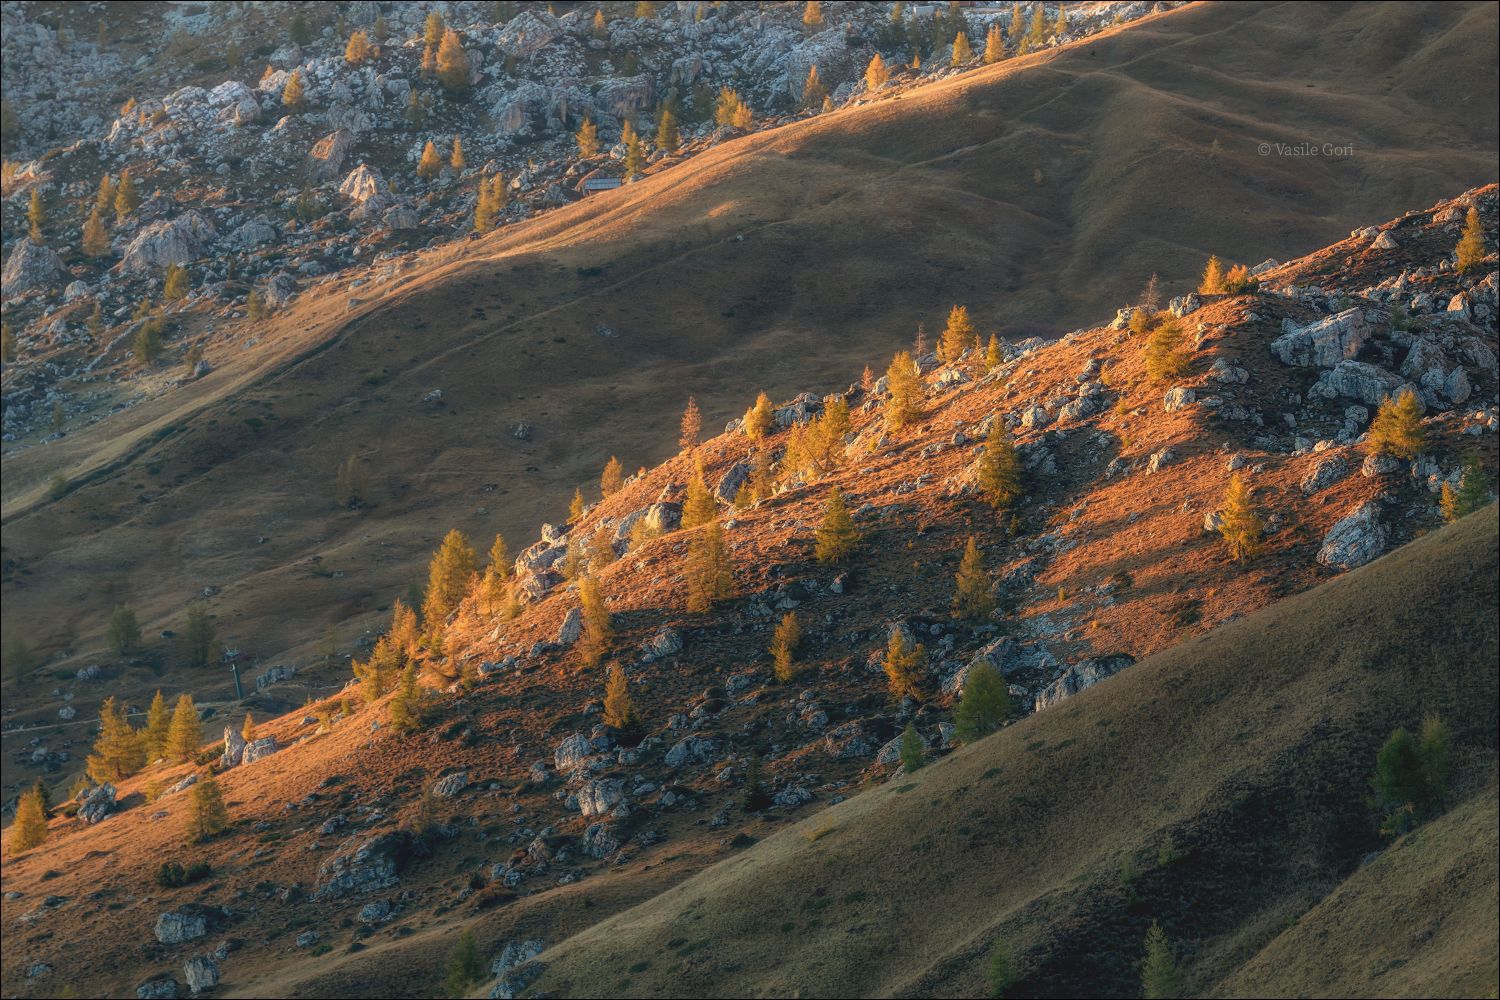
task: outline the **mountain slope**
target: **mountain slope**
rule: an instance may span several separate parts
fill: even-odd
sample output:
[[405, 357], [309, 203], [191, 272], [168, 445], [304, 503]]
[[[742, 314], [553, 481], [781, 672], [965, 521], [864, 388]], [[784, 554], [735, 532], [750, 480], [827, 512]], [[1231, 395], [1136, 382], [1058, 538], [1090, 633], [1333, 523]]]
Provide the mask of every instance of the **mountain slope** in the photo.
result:
[[1347, 996], [1493, 996], [1500, 977], [1494, 943], [1500, 936], [1496, 911], [1499, 802], [1494, 785], [1404, 838], [1346, 880], [1217, 987], [1212, 996], [1271, 997], [1294, 995]]
[[[1223, 980], [1226, 995], [1341, 992], [1310, 960], [1269, 973], [1292, 946], [1276, 932], [1346, 878], [1295, 933], [1310, 936], [1329, 923], [1355, 924], [1366, 952], [1394, 958], [1419, 927], [1434, 932], [1423, 948], [1442, 956], [1415, 971], [1406, 988], [1431, 995], [1494, 986], [1493, 938], [1463, 924], [1463, 908], [1495, 893], [1496, 625], [1497, 510], [1493, 506], [1337, 580], [1150, 659], [1074, 698], [918, 772], [830, 808], [683, 883], [547, 950], [535, 990], [555, 995], [716, 996], [981, 995], [986, 952], [998, 936], [1012, 949], [1021, 978], [1012, 996], [1136, 995], [1141, 941], [1150, 922], [1159, 920], [1181, 955], [1187, 994], [1205, 992]], [[1454, 725], [1462, 796], [1485, 791], [1354, 875], [1360, 855], [1376, 844], [1365, 796], [1375, 750], [1395, 725], [1412, 725], [1427, 711], [1438, 711]], [[1418, 885], [1442, 878], [1424, 864], [1451, 852], [1450, 870], [1476, 881], [1453, 902], [1400, 888], [1379, 877], [1402, 869]], [[1391, 891], [1413, 906], [1378, 923], [1396, 904]], [[1132, 864], [1140, 876], [1125, 885], [1120, 872]]]
[[[930, 83], [892, 100], [858, 105], [733, 142], [630, 186], [472, 242], [449, 246], [315, 287], [268, 326], [228, 323], [232, 347], [209, 351], [217, 372], [185, 386], [152, 385], [153, 397], [49, 445], [6, 457], [6, 628], [24, 632], [66, 671], [101, 659], [102, 622], [115, 602], [137, 605], [148, 633], [180, 627], [183, 603], [208, 588], [223, 639], [258, 656], [306, 663], [331, 625], [347, 645], [389, 599], [420, 576], [423, 559], [446, 528], [522, 537], [616, 453], [630, 466], [663, 458], [686, 395], [697, 394], [711, 424], [735, 412], [753, 388], [831, 387], [859, 365], [906, 341], [919, 320], [936, 330], [948, 302], [968, 302], [983, 330], [1055, 332], [1106, 315], [1156, 271], [1180, 288], [1210, 251], [1249, 261], [1322, 243], [1355, 225], [1494, 177], [1496, 128], [1481, 109], [1495, 104], [1493, 5], [1198, 4], [1066, 47]], [[333, 468], [354, 455], [370, 476], [370, 507], [353, 513], [332, 502]], [[1335, 156], [1261, 156], [1257, 143], [1311, 138], [1355, 149]], [[75, 483], [67, 497], [48, 503], [45, 486], [58, 473]], [[145, 665], [123, 671], [134, 690], [160, 681]], [[183, 676], [206, 696], [228, 683]], [[511, 435], [519, 422], [535, 428], [529, 442]], [[441, 388], [442, 406], [422, 401]]]

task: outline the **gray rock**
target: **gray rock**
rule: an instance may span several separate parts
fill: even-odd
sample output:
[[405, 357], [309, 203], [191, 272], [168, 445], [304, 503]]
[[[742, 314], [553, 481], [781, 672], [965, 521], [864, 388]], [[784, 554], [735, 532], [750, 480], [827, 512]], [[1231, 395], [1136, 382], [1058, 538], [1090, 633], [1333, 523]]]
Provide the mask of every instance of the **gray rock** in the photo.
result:
[[1283, 321], [1283, 334], [1272, 342], [1271, 351], [1284, 364], [1298, 366], [1333, 367], [1341, 362], [1355, 357], [1371, 334], [1361, 309], [1353, 308], [1304, 326], [1299, 326], [1288, 319]]
[[139, 1000], [175, 1000], [179, 995], [179, 985], [170, 973], [162, 973], [145, 980], [136, 987], [136, 995]]
[[202, 993], [218, 985], [220, 977], [218, 965], [213, 959], [207, 956], [193, 956], [184, 965], [184, 973], [189, 990], [194, 994]]
[[313, 899], [335, 898], [356, 893], [369, 893], [392, 888], [399, 883], [398, 873], [411, 848], [408, 835], [398, 832], [392, 832], [375, 836], [357, 847], [352, 853], [338, 855], [321, 866], [319, 870], [319, 886], [313, 893]]
[[468, 771], [459, 771], [439, 779], [432, 785], [432, 794], [441, 798], [453, 798], [460, 794], [469, 784]]
[[1332, 370], [1323, 373], [1318, 382], [1309, 391], [1309, 395], [1327, 398], [1352, 398], [1370, 406], [1376, 406], [1405, 386], [1405, 380], [1400, 376], [1371, 363], [1348, 360], [1339, 362]]
[[338, 129], [325, 136], [314, 145], [308, 156], [308, 178], [314, 184], [328, 183], [335, 180], [342, 172], [344, 161], [354, 142], [353, 134], [347, 129]]
[[1300, 483], [1301, 491], [1306, 495], [1313, 495], [1339, 482], [1352, 473], [1353, 469], [1352, 463], [1342, 454], [1328, 454], [1317, 462]]
[[679, 653], [683, 648], [683, 640], [680, 633], [676, 629], [668, 627], [663, 629], [658, 632], [642, 646], [643, 656], [652, 660], [659, 659]]
[[679, 767], [691, 761], [702, 761], [707, 759], [714, 753], [715, 745], [711, 740], [695, 736], [687, 736], [668, 750], [663, 759], [667, 767]]
[[77, 815], [85, 824], [92, 825], [98, 823], [113, 811], [116, 803], [116, 789], [109, 782], [101, 785], [81, 791], [78, 796], [79, 806]]
[[606, 814], [624, 801], [623, 781], [619, 779], [596, 779], [586, 783], [577, 793], [577, 800], [579, 811], [585, 818]]
[[1173, 462], [1177, 454], [1169, 447], [1165, 447], [1151, 454], [1148, 460], [1146, 472], [1155, 473]]
[[782, 808], [793, 809], [814, 800], [814, 795], [801, 785], [791, 784], [777, 792], [773, 798], [774, 805]]
[[360, 922], [369, 925], [380, 923], [388, 919], [392, 911], [392, 904], [386, 900], [377, 900], [366, 904], [359, 910], [357, 918]]
[[593, 752], [590, 740], [581, 733], [574, 733], [562, 741], [554, 750], [554, 763], [559, 772], [567, 773], [577, 768]]
[[1193, 404], [1196, 400], [1196, 393], [1192, 388], [1179, 386], [1168, 390], [1164, 399], [1164, 411], [1170, 413], [1185, 409]]
[[246, 743], [243, 753], [242, 762], [248, 765], [270, 756], [277, 752], [280, 748], [274, 736], [269, 736]]
[[1119, 655], [1099, 658], [1085, 659], [1071, 665], [1058, 677], [1037, 694], [1034, 705], [1034, 711], [1040, 711], [1106, 679], [1134, 662], [1130, 656]]
[[161, 270], [170, 264], [184, 264], [207, 255], [217, 237], [216, 229], [205, 217], [196, 211], [191, 210], [174, 219], [158, 221], [145, 226], [126, 247], [119, 266], [122, 271], [153, 272]]
[[731, 467], [719, 481], [715, 489], [715, 495], [720, 502], [726, 504], [732, 503], [741, 488], [748, 480], [751, 469], [749, 463], [741, 460]]
[[556, 640], [556, 644], [565, 649], [570, 647], [577, 642], [581, 634], [582, 624], [582, 613], [581, 608], [575, 607], [568, 611], [559, 629]]
[[207, 933], [207, 922], [202, 914], [191, 910], [183, 909], [160, 914], [154, 928], [154, 933], [157, 940], [164, 944], [176, 944], [200, 938]]
[[226, 725], [224, 731], [224, 749], [220, 759], [220, 765], [222, 769], [228, 769], [239, 765], [242, 761], [246, 743], [241, 734], [239, 728], [232, 725]]
[[0, 294], [11, 296], [32, 289], [54, 287], [64, 274], [62, 262], [59, 256], [49, 248], [32, 243], [27, 237], [16, 241], [0, 275]]
[[1390, 529], [1380, 520], [1380, 504], [1374, 500], [1367, 500], [1332, 526], [1315, 557], [1318, 563], [1335, 569], [1346, 570], [1367, 564], [1385, 552], [1390, 539]]

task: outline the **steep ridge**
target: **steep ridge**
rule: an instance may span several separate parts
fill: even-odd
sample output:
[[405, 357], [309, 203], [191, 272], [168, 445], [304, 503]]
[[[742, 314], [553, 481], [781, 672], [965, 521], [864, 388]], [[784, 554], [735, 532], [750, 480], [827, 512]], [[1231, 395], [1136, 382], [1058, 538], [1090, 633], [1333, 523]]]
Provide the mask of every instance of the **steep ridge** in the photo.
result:
[[[1344, 649], [1328, 672], [1311, 673], [1246, 631], [1248, 615], [1438, 526], [1434, 491], [1475, 455], [1486, 490], [1494, 483], [1497, 391], [1493, 236], [1500, 200], [1494, 184], [1356, 233], [1317, 253], [1263, 271], [1255, 291], [1176, 298], [1163, 312], [1188, 330], [1187, 371], [1171, 386], [1149, 376], [1131, 317], [1056, 340], [997, 344], [997, 365], [923, 358], [921, 413], [907, 428], [886, 429], [887, 387], [878, 382], [787, 403], [762, 443], [733, 428], [637, 477], [527, 548], [513, 567], [530, 598], [513, 620], [471, 598], [444, 625], [446, 656], [427, 656], [428, 722], [417, 734], [392, 733], [388, 696], [363, 706], [353, 690], [258, 725], [280, 752], [221, 770], [234, 828], [200, 848], [181, 845], [187, 795], [176, 785], [196, 767], [160, 764], [119, 783], [115, 808], [94, 826], [61, 809], [47, 846], [5, 864], [3, 918], [18, 933], [3, 985], [9, 993], [34, 963], [81, 992], [124, 989], [195, 956], [218, 955], [227, 994], [329, 996], [431, 992], [457, 932], [471, 927], [493, 957], [512, 941], [559, 943], [779, 829], [819, 803], [867, 809], [856, 790], [891, 776], [893, 740], [909, 723], [934, 756], [950, 751], [952, 694], [966, 667], [985, 659], [1006, 676], [1024, 726], [1077, 722], [1070, 696], [1129, 663], [1198, 636], [1264, 658], [1287, 696], [1254, 701], [1255, 672], [1229, 673], [1234, 706], [1256, 714], [1243, 760], [1217, 753], [1200, 783], [1115, 802], [1114, 827], [1142, 831], [1113, 851], [1159, 849], [1166, 834], [1205, 857], [1203, 899], [1244, 859], [1210, 852], [1211, 831], [1280, 838], [1291, 858], [1320, 857], [1312, 879], [1325, 893], [1374, 840], [1361, 787], [1373, 747], [1418, 701], [1379, 701], [1407, 673], [1396, 639], [1443, 635], [1493, 588], [1493, 543], [1458, 545], [1472, 563], [1447, 564], [1448, 601], [1429, 631], [1410, 631], [1424, 604], [1366, 615], [1330, 611], [1322, 636], [1388, 619], [1392, 634]], [[732, 594], [706, 613], [684, 611], [684, 554], [695, 533], [676, 529], [623, 543], [649, 509], [668, 522], [699, 462], [716, 489], [760, 447], [779, 454], [807, 418], [842, 401], [852, 409], [844, 457], [820, 477], [788, 474], [758, 503], [717, 506], [733, 562]], [[1174, 679], [1132, 716], [1027, 751], [1060, 790], [1128, 792], [1097, 764], [1140, 753], [1139, 768], [1165, 767], [1160, 732], [1216, 748], [1240, 730], [1196, 724], [1211, 698], [1173, 707]], [[599, 722], [604, 670], [581, 663], [570, 627], [580, 598], [556, 568], [596, 538], [618, 539], [595, 572], [614, 622], [606, 659], [622, 668], [644, 725], [639, 743]], [[1412, 462], [1360, 456], [1370, 412], [1347, 393], [1396, 390], [1407, 379], [1422, 401], [1427, 446]], [[1264, 936], [1193, 929], [1214, 945], [1194, 953], [1206, 987], [1231, 971], [1276, 931], [1285, 861], [1262, 884], [1228, 890], [1236, 922], [1267, 911]], [[998, 516], [973, 490], [976, 446], [994, 420], [1014, 432], [1025, 470], [1014, 522]], [[1268, 526], [1263, 553], [1244, 564], [1229, 561], [1210, 523], [1232, 470], [1247, 477]], [[953, 573], [967, 535], [978, 541], [1001, 611], [974, 623], [952, 618]], [[842, 488], [864, 541], [845, 567], [816, 563], [811, 540], [832, 486]], [[1308, 825], [1279, 829], [1273, 778], [1292, 766], [1300, 796], [1323, 763], [1341, 775], [1325, 825], [1293, 797]], [[1466, 746], [1481, 746], [1493, 682], [1471, 679], [1431, 695]], [[930, 650], [919, 699], [890, 698], [881, 660], [891, 630], [905, 630]], [[777, 616], [790, 609], [804, 622], [796, 678], [776, 684], [765, 655]], [[1318, 743], [1319, 679], [1346, 670], [1346, 736]], [[1047, 877], [1077, 874], [1040, 864], [1016, 886], [1062, 912], [1096, 898]], [[1110, 841], [1086, 825], [1049, 832], [1024, 850], [1079, 849], [1097, 868]], [[183, 908], [213, 924], [209, 940], [151, 942], [158, 919]], [[152, 887], [154, 868], [176, 858], [212, 862], [213, 876], [194, 888]], [[871, 978], [869, 990], [932, 989], [977, 972], [978, 951], [910, 983]], [[1470, 208], [1484, 229], [1484, 266], [1461, 275], [1451, 261]], [[1081, 918], [1054, 932], [1046, 954], [1079, 955], [1092, 946], [1095, 925]], [[1108, 966], [1078, 973], [1101, 989], [1124, 989], [1135, 951]], [[1445, 671], [1486, 653], [1488, 617], [1476, 619]], [[1044, 826], [1067, 811], [1016, 792], [1015, 819]], [[742, 796], [757, 760], [771, 807], [746, 807]], [[1140, 929], [1105, 910], [1103, 941], [1124, 941]], [[1336, 332], [1341, 360], [1300, 356]], [[1380, 681], [1368, 691], [1354, 683], [1368, 655]], [[100, 943], [87, 957], [64, 946], [83, 937]], [[462, 670], [479, 675], [471, 691], [449, 683]], [[1437, 587], [1422, 571], [1413, 593]], [[429, 812], [424, 790], [443, 787]]]
[[[1351, 226], [1494, 177], [1496, 132], [1482, 109], [1495, 104], [1493, 5], [1196, 4], [1094, 38], [727, 143], [680, 167], [486, 238], [413, 257], [390, 278], [352, 289], [353, 274], [310, 291], [259, 335], [260, 352], [214, 357], [215, 374], [6, 461], [6, 616], [65, 671], [100, 661], [101, 624], [115, 602], [135, 604], [149, 633], [179, 627], [183, 603], [207, 589], [225, 641], [269, 662], [298, 661], [316, 692], [338, 672], [314, 666], [314, 648], [332, 626], [344, 645], [379, 619], [378, 609], [420, 575], [421, 560], [447, 526], [519, 538], [616, 453], [630, 466], [662, 459], [686, 395], [696, 394], [712, 424], [742, 406], [747, 374], [774, 394], [836, 385], [956, 301], [967, 303], [984, 331], [1056, 333], [1108, 313], [1157, 271], [1178, 291], [1209, 251], [1249, 261], [1323, 243]], [[331, 501], [332, 469], [352, 455], [369, 470], [371, 506], [351, 513]], [[1352, 145], [1351, 155], [1260, 155], [1260, 141]], [[119, 666], [118, 689], [138, 695], [160, 682], [150, 664]], [[62, 500], [43, 502], [46, 483], [59, 471], [76, 485]], [[204, 695], [227, 693], [226, 679], [183, 678]], [[511, 433], [521, 422], [534, 428], [526, 442]], [[442, 406], [422, 401], [441, 388]]]
[[[567, 996], [893, 995], [979, 996], [991, 942], [1003, 938], [1016, 958], [1018, 996], [1135, 996], [1145, 929], [1158, 920], [1180, 950], [1185, 996], [1222, 988], [1222, 995], [1348, 995], [1343, 986], [1367, 986], [1379, 995], [1458, 995], [1495, 986], [1494, 924], [1497, 649], [1497, 510], [1494, 505], [1351, 574], [1156, 656], [1072, 699], [915, 773], [835, 806], [544, 952], [537, 993]], [[1365, 796], [1376, 748], [1396, 725], [1412, 726], [1429, 710], [1451, 720], [1463, 765], [1462, 805], [1360, 869], [1361, 855], [1377, 845]], [[1408, 955], [1414, 966], [1398, 983], [1363, 978], [1369, 966], [1398, 969]]]

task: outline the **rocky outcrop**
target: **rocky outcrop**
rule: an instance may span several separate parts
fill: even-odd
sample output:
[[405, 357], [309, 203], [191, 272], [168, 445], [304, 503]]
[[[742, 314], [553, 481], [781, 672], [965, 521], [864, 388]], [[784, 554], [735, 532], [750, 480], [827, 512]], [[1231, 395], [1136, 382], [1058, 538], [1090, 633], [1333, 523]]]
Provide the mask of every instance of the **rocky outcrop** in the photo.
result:
[[1314, 466], [1300, 482], [1300, 489], [1306, 495], [1311, 496], [1341, 481], [1354, 471], [1353, 465], [1344, 455], [1335, 453], [1327, 455], [1316, 462]]
[[154, 928], [154, 933], [157, 940], [164, 944], [177, 944], [203, 937], [208, 931], [208, 923], [205, 915], [196, 908], [183, 907], [178, 910], [166, 912], [159, 915]]
[[469, 784], [468, 771], [459, 771], [438, 779], [432, 786], [432, 795], [441, 798], [453, 798], [462, 793]]
[[1369, 406], [1377, 406], [1388, 397], [1394, 395], [1407, 384], [1402, 377], [1371, 363], [1347, 360], [1339, 362], [1330, 370], [1323, 373], [1318, 381], [1308, 391], [1309, 397], [1330, 399], [1341, 398], [1356, 399]]
[[6, 262], [0, 280], [0, 293], [7, 296], [18, 295], [28, 290], [50, 288], [58, 284], [65, 274], [60, 257], [48, 247], [39, 245], [25, 238], [16, 241]]
[[340, 128], [330, 133], [318, 141], [309, 152], [307, 169], [309, 180], [314, 183], [325, 183], [335, 181], [342, 171], [344, 162], [354, 143], [354, 135], [347, 129]]
[[84, 823], [90, 825], [97, 824], [114, 810], [116, 803], [116, 788], [107, 782], [98, 786], [81, 791], [76, 799], [80, 803], [76, 814]]
[[1039, 692], [1035, 698], [1034, 711], [1040, 711], [1106, 679], [1134, 662], [1130, 656], [1118, 655], [1108, 657], [1085, 659], [1071, 665], [1058, 677]]
[[1283, 322], [1283, 334], [1272, 342], [1271, 351], [1283, 364], [1306, 367], [1332, 367], [1346, 360], [1352, 360], [1370, 337], [1371, 333], [1361, 309], [1352, 308], [1304, 326], [1299, 326], [1288, 319]]
[[246, 744], [243, 751], [242, 762], [247, 765], [259, 761], [276, 753], [280, 748], [275, 736], [267, 736], [250, 742]]
[[122, 271], [158, 271], [170, 264], [184, 264], [207, 255], [218, 235], [213, 225], [198, 212], [190, 210], [175, 219], [155, 222], [144, 227], [125, 249], [119, 266]]
[[350, 853], [340, 854], [322, 865], [319, 870], [319, 885], [312, 895], [316, 899], [337, 898], [353, 894], [361, 894], [385, 890], [398, 884], [400, 871], [413, 854], [415, 845], [410, 835], [404, 832], [392, 832], [376, 836], [366, 841]]
[[1334, 524], [1324, 539], [1316, 557], [1318, 563], [1335, 569], [1346, 570], [1367, 564], [1385, 552], [1390, 540], [1390, 529], [1381, 521], [1379, 503], [1375, 500], [1368, 500]]
[[361, 163], [348, 174], [339, 186], [338, 193], [344, 198], [354, 204], [364, 206], [374, 200], [383, 204], [387, 197], [387, 186], [379, 171], [367, 164]]
[[224, 748], [220, 758], [220, 769], [228, 769], [239, 765], [242, 761], [246, 743], [238, 729], [232, 725], [226, 725], [224, 732]]
[[184, 975], [189, 989], [194, 995], [210, 990], [218, 985], [220, 977], [218, 964], [210, 956], [195, 956], [188, 959], [184, 965]]
[[606, 814], [624, 802], [623, 781], [619, 779], [597, 779], [588, 782], [580, 788], [577, 794], [577, 805], [582, 816], [586, 818]]

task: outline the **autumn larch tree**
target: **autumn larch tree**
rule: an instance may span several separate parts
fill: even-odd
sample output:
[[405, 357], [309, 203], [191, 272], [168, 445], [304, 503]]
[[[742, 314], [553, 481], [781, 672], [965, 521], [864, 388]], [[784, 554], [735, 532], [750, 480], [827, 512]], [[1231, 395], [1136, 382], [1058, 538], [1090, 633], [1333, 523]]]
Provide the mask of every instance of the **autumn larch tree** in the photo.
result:
[[575, 492], [570, 503], [569, 516], [569, 521], [575, 523], [582, 517], [586, 510], [586, 504], [580, 488], [575, 487]]
[[467, 90], [469, 83], [471, 67], [458, 33], [451, 28], [446, 28], [438, 49], [436, 60], [437, 77], [441, 85], [449, 91], [456, 92]]
[[802, 23], [805, 29], [814, 31], [824, 26], [824, 20], [819, 0], [807, 0], [802, 17]]
[[939, 360], [946, 364], [956, 363], [965, 352], [976, 346], [977, 338], [967, 307], [954, 305], [950, 312], [946, 326], [939, 340], [937, 351]]
[[13, 857], [39, 847], [46, 841], [48, 834], [47, 818], [42, 793], [39, 789], [33, 788], [23, 793], [19, 798], [8, 842], [8, 854]]
[[993, 64], [1005, 59], [1005, 46], [1001, 27], [998, 21], [993, 21], [987, 32], [983, 59], [986, 64]]
[[443, 162], [432, 141], [428, 140], [425, 144], [416, 171], [417, 175], [421, 178], [429, 180], [436, 177], [442, 172]]
[[45, 241], [43, 229], [48, 220], [48, 215], [43, 197], [39, 189], [33, 188], [30, 194], [27, 215], [29, 227], [29, 237], [32, 243], [39, 245], [43, 245]]
[[1221, 294], [1224, 289], [1224, 270], [1221, 260], [1215, 255], [1211, 255], [1206, 264], [1201, 278], [1198, 290], [1200, 294]]
[[1241, 475], [1237, 473], [1232, 477], [1224, 498], [1220, 518], [1219, 530], [1231, 559], [1237, 561], [1254, 558], [1260, 552], [1264, 525], [1252, 502], [1250, 488]]
[[733, 584], [733, 578], [729, 563], [729, 557], [720, 523], [716, 520], [697, 530], [689, 545], [688, 554], [686, 607], [689, 612], [697, 613], [706, 612], [717, 602], [731, 595]]
[[983, 621], [993, 613], [995, 606], [992, 582], [983, 565], [983, 560], [976, 538], [970, 534], [955, 580], [956, 587], [953, 605], [954, 617], [975, 621]]
[[956, 66], [963, 65], [972, 59], [972, 49], [967, 36], [964, 32], [958, 32], [953, 41], [951, 51], [951, 65]]
[[619, 731], [628, 732], [635, 730], [639, 725], [639, 719], [630, 694], [627, 678], [621, 665], [617, 662], [611, 664], [605, 689], [603, 721], [609, 726]]
[[884, 666], [890, 692], [894, 700], [909, 697], [920, 701], [921, 687], [926, 661], [925, 647], [920, 644], [908, 646], [903, 630], [897, 628], [891, 630], [886, 652]]
[[601, 473], [600, 486], [602, 496], [607, 497], [612, 495], [620, 490], [623, 484], [623, 468], [617, 457], [611, 456]]
[[103, 220], [100, 209], [96, 206], [91, 211], [82, 230], [81, 249], [85, 255], [95, 258], [104, 256], [110, 252], [110, 242], [108, 232]]
[[586, 667], [593, 667], [599, 663], [613, 639], [613, 629], [611, 617], [596, 579], [591, 575], [585, 575], [579, 580], [578, 589], [582, 621], [582, 630], [579, 646], [582, 663]]
[[456, 173], [460, 173], [465, 169], [466, 163], [460, 134], [454, 134], [448, 165]]
[[291, 112], [296, 112], [302, 110], [306, 102], [305, 92], [300, 70], [294, 70], [288, 79], [283, 89], [281, 97], [284, 108]]
[[762, 440], [771, 430], [774, 423], [774, 411], [770, 400], [765, 392], [760, 392], [754, 404], [746, 413], [743, 420], [743, 427], [745, 434], [755, 440]]
[[896, 353], [887, 371], [887, 389], [889, 396], [885, 406], [885, 423], [890, 430], [898, 430], [920, 418], [922, 411], [921, 399], [923, 394], [921, 377], [911, 355], [904, 351]]
[[1184, 336], [1179, 320], [1167, 315], [1154, 328], [1145, 346], [1145, 366], [1147, 374], [1153, 381], [1164, 382], [1180, 377], [1188, 371], [1189, 355], [1184, 346]]
[[828, 93], [820, 78], [816, 64], [809, 66], [808, 74], [805, 80], [801, 98], [803, 108], [815, 110], [820, 108], [827, 97]]
[[718, 517], [718, 504], [707, 484], [702, 463], [695, 463], [693, 476], [689, 481], [682, 512], [682, 528], [692, 529], [711, 522]]
[[580, 157], [587, 159], [597, 155], [600, 149], [597, 127], [590, 118], [585, 117], [575, 135], [575, 140]]
[[168, 759], [178, 763], [193, 759], [203, 743], [203, 732], [199, 714], [190, 695], [185, 693], [179, 696], [174, 708], [168, 734], [167, 753]]
[[801, 628], [795, 612], [787, 611], [776, 627], [770, 649], [773, 659], [774, 674], [781, 683], [789, 683], [797, 674], [795, 656], [802, 637]]
[[149, 707], [146, 724], [141, 733], [146, 763], [153, 763], [163, 757], [168, 748], [170, 732], [171, 714], [161, 691], [157, 689]]
[[864, 74], [865, 88], [870, 91], [878, 90], [888, 82], [890, 74], [881, 54], [877, 51], [868, 64]]
[[105, 699], [101, 706], [99, 719], [100, 731], [91, 753], [86, 760], [86, 769], [90, 779], [98, 783], [115, 783], [141, 769], [146, 763], [144, 742], [126, 719], [123, 709], [118, 707], [115, 698], [111, 696]]
[[347, 42], [344, 56], [347, 64], [357, 67], [363, 64], [370, 55], [370, 46], [367, 34], [363, 31], [353, 31]]
[[824, 508], [823, 517], [815, 535], [815, 555], [819, 562], [827, 564], [843, 563], [852, 554], [860, 539], [847, 508], [842, 492], [838, 487], [831, 487]]
[[682, 451], [687, 452], [697, 447], [700, 439], [702, 424], [701, 413], [694, 397], [690, 396], [681, 418], [679, 438], [679, 446]]
[[430, 561], [427, 587], [423, 607], [422, 618], [432, 645], [437, 646], [446, 620], [467, 594], [470, 581], [476, 570], [476, 554], [463, 533], [456, 528], [448, 532], [439, 548]]
[[173, 262], [168, 264], [164, 276], [162, 297], [164, 301], [178, 301], [185, 297], [191, 286], [191, 278], [188, 270], [179, 264]]
[[112, 206], [116, 216], [117, 221], [122, 221], [138, 208], [141, 202], [141, 196], [133, 177], [129, 170], [125, 170], [121, 174], [115, 193]]
[[643, 173], [646, 165], [646, 158], [643, 142], [640, 136], [632, 129], [629, 139], [626, 143], [625, 155], [623, 163], [623, 172], [626, 179], [632, 179]]
[[1486, 255], [1483, 229], [1477, 208], [1471, 206], [1467, 214], [1465, 228], [1456, 249], [1456, 268], [1462, 273], [1471, 273], [1483, 270], [1483, 262]]
[[1391, 455], [1406, 460], [1415, 459], [1426, 446], [1426, 435], [1422, 423], [1422, 405], [1414, 391], [1405, 388], [1397, 397], [1388, 397], [1381, 402], [1367, 435], [1365, 446], [1371, 453]]
[[221, 788], [212, 771], [204, 771], [190, 788], [187, 821], [187, 839], [189, 843], [198, 843], [217, 835], [229, 827], [230, 819]]

